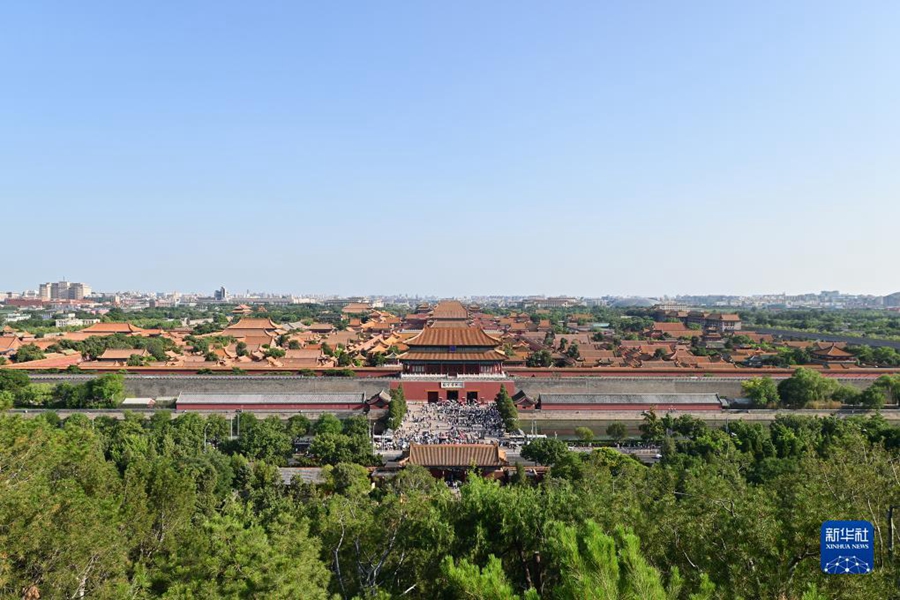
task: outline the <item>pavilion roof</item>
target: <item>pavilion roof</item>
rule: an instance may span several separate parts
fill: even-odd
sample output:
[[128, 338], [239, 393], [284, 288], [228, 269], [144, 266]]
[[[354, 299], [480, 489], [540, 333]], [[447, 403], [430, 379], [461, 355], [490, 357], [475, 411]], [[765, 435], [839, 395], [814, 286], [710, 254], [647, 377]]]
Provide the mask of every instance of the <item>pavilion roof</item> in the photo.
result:
[[833, 344], [824, 348], [820, 347], [813, 350], [812, 352], [815, 356], [831, 358], [850, 358], [854, 356], [850, 353], [845, 351]]

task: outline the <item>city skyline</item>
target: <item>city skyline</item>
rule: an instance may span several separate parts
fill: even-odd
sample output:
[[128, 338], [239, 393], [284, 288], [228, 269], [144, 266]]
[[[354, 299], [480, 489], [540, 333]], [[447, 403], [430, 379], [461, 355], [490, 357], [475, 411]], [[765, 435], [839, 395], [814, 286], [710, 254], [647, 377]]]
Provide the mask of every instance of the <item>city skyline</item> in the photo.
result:
[[[269, 297], [290, 296], [300, 298], [398, 298], [402, 297], [417, 298], [551, 298], [570, 297], [588, 299], [608, 298], [674, 300], [678, 298], [705, 297], [750, 298], [819, 296], [828, 297], [867, 297], [878, 298], [900, 294], [896, 291], [888, 294], [858, 293], [835, 289], [809, 290], [797, 293], [775, 292], [761, 292], [746, 294], [710, 293], [682, 293], [618, 294], [609, 292], [597, 295], [573, 294], [565, 290], [545, 293], [440, 294], [423, 290], [404, 292], [373, 293], [364, 291], [357, 293], [338, 293], [333, 291], [315, 292], [300, 290], [258, 289], [224, 286], [218, 286], [211, 290], [162, 288], [156, 289], [99, 288], [85, 282], [75, 282], [62, 279], [58, 281], [41, 281], [40, 286], [24, 287], [20, 290], [0, 289], [0, 294], [33, 294], [46, 300], [57, 299], [55, 288], [67, 286], [67, 290], [82, 289], [73, 298], [78, 299], [93, 294], [139, 294], [167, 296], [173, 294], [202, 297], [213, 297], [217, 300], [232, 298]], [[219, 297], [224, 292], [228, 298]]]

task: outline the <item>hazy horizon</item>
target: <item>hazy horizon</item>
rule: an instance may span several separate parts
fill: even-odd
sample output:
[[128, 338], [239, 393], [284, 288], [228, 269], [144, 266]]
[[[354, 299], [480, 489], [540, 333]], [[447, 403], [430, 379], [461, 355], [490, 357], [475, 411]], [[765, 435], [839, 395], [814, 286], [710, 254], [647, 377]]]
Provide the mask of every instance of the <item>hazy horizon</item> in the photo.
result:
[[[741, 297], [786, 295], [791, 296], [818, 294], [824, 291], [837, 291], [843, 294], [859, 296], [884, 296], [895, 293], [881, 294], [824, 289], [802, 291], [793, 293], [785, 292], [769, 292], [763, 291], [744, 294], [732, 294], [723, 292], [647, 293], [643, 294], [627, 292], [605, 292], [598, 294], [582, 294], [565, 290], [548, 292], [444, 293], [425, 291], [368, 291], [362, 290], [342, 292], [328, 291], [295, 290], [278, 288], [271, 289], [243, 288], [224, 285], [229, 295], [240, 297], [247, 294], [290, 295], [297, 297], [311, 296], [318, 297], [337, 297], [341, 298], [358, 297], [378, 298], [384, 297], [455, 298], [484, 297], [557, 297], [566, 296], [586, 298], [599, 298], [604, 297], [670, 299], [688, 296], [724, 296]], [[223, 285], [218, 285], [208, 289], [197, 289], [162, 287], [157, 289], [147, 288], [132, 288], [97, 286], [86, 280], [79, 280], [69, 278], [68, 282], [79, 282], [89, 284], [95, 293], [170, 293], [211, 295]], [[0, 292], [36, 291], [39, 286], [33, 285], [17, 289], [0, 288]], [[61, 280], [57, 279], [41, 280], [41, 283], [52, 283]]]
[[896, 224], [900, 218], [900, 80], [894, 75], [900, 54], [896, 38], [900, 9], [897, 3], [626, 4], [455, 3], [450, 5], [243, 3], [229, 1], [163, 5], [29, 2], [1, 6], [4, 95], [0, 95], [0, 186], [6, 255], [0, 277], [2, 291], [19, 291], [62, 278], [90, 283], [97, 290], [213, 291], [217, 287], [315, 294], [556, 295], [800, 294], [835, 289], [848, 293], [882, 295], [900, 291]]

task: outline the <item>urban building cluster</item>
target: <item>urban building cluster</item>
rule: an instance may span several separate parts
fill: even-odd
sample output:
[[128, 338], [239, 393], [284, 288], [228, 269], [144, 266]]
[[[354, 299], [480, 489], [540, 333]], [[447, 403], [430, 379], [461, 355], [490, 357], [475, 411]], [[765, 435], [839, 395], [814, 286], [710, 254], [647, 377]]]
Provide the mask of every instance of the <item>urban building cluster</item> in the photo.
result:
[[[18, 292], [0, 292], [0, 300], [9, 306], [32, 307], [64, 305], [69, 302], [97, 301], [131, 309], [237, 303], [280, 305], [303, 304], [320, 304], [332, 306], [341, 306], [349, 302], [364, 302], [377, 309], [389, 305], [414, 307], [424, 302], [432, 304], [444, 299], [438, 296], [394, 295], [349, 297], [309, 294], [304, 295], [245, 291], [237, 294], [222, 286], [211, 293], [114, 291], [106, 292], [93, 291], [89, 284], [64, 281], [40, 283], [37, 288]], [[516, 295], [501, 295], [469, 296], [460, 298], [465, 304], [525, 309], [589, 307], [600, 306], [631, 307], [678, 306], [688, 307], [797, 309], [804, 308], [827, 309], [900, 309], [900, 292], [882, 296], [867, 294], [847, 294], [833, 289], [816, 293], [794, 294], [720, 295], [686, 295], [649, 297], [608, 295], [599, 297], [572, 296]]]

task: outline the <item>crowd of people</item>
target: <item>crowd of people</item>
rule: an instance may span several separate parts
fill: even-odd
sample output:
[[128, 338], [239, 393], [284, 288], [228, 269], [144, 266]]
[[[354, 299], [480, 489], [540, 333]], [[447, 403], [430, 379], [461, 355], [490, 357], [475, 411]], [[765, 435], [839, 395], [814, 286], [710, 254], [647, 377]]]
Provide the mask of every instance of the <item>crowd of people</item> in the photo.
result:
[[410, 403], [408, 411], [400, 428], [393, 432], [392, 440], [383, 442], [381, 450], [404, 450], [411, 444], [497, 443], [503, 436], [503, 422], [494, 403], [481, 404], [476, 401], [447, 401], [438, 403]]

